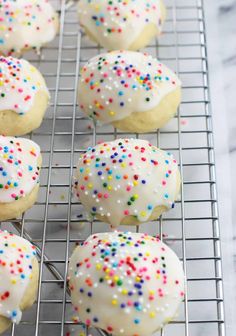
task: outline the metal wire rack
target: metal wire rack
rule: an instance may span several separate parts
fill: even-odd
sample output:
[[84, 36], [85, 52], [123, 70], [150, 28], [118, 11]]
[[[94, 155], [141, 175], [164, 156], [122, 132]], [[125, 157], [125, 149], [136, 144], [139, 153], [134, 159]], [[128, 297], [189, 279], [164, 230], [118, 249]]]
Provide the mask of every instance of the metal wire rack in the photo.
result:
[[[222, 273], [219, 224], [218, 218], [213, 139], [209, 92], [207, 54], [203, 0], [166, 0], [168, 15], [163, 37], [148, 47], [146, 51], [157, 57], [177, 72], [183, 83], [183, 100], [177, 116], [164, 129], [139, 136], [164, 149], [173, 152], [179, 163], [183, 179], [181, 196], [175, 208], [158, 221], [142, 225], [139, 230], [153, 234], [159, 234], [175, 251], [183, 262], [186, 279], [186, 296], [177, 319], [164, 328], [158, 335], [213, 336], [225, 336], [224, 319]], [[39, 68], [45, 77], [51, 92], [51, 104], [41, 127], [29, 136], [40, 145], [43, 155], [43, 163], [41, 175], [41, 187], [38, 202], [20, 219], [8, 222], [1, 223], [1, 227], [21, 235], [36, 245], [40, 266], [40, 282], [37, 302], [29, 311], [24, 313], [21, 324], [13, 327], [6, 335], [22, 336], [26, 334], [35, 336], [48, 335], [85, 335], [98, 332], [84, 327], [79, 323], [74, 323], [66, 277], [69, 257], [76, 243], [82, 242], [91, 232], [109, 230], [109, 226], [99, 222], [89, 223], [86, 219], [82, 206], [75, 201], [71, 194], [72, 176], [78, 157], [90, 145], [102, 140], [109, 140], [119, 137], [138, 137], [139, 135], [120, 132], [109, 127], [101, 127], [94, 129], [90, 121], [81, 114], [77, 106], [77, 92], [79, 69], [89, 58], [103, 51], [92, 43], [80, 32], [76, 12], [76, 3], [63, 0], [55, 0], [54, 4], [60, 13], [60, 32], [56, 40], [43, 50], [40, 57], [33, 53], [28, 53], [25, 57]], [[132, 231], [139, 229], [134, 227], [128, 227]]]

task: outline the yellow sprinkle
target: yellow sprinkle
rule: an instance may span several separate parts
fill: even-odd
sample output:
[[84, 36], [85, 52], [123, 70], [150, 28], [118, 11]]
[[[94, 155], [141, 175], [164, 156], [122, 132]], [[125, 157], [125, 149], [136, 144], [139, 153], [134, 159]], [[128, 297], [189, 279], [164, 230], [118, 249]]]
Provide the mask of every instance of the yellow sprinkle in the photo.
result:
[[142, 217], [145, 217], [146, 216], [146, 212], [144, 211], [142, 211], [141, 214]]
[[137, 282], [140, 282], [141, 280], [141, 278], [137, 276], [136, 279]]
[[113, 178], [110, 174], [108, 177], [108, 180], [112, 180]]
[[147, 256], [150, 256], [150, 253], [148, 252], [147, 251], [145, 255]]
[[14, 279], [12, 279], [11, 282], [12, 284], [16, 284], [18, 282]]
[[37, 71], [36, 70], [35, 67], [31, 66], [33, 67], [30, 67], [30, 71], [33, 72]]
[[138, 181], [134, 181], [133, 184], [135, 186], [139, 185], [138, 184]]
[[122, 162], [124, 163], [121, 163], [121, 167], [124, 167], [122, 168], [126, 167], [126, 163]]
[[149, 295], [154, 295], [156, 293], [152, 290], [150, 290], [149, 293]]
[[115, 112], [114, 111], [110, 111], [109, 114], [109, 115], [114, 116], [115, 114]]
[[93, 184], [91, 183], [89, 183], [88, 186], [89, 189], [93, 188]]
[[156, 316], [155, 312], [152, 312], [148, 315], [152, 318], [154, 318]]
[[103, 267], [102, 266], [101, 264], [97, 264], [96, 267], [97, 270], [99, 270]]
[[109, 185], [108, 188], [108, 190], [112, 190], [112, 186]]
[[94, 7], [96, 11], [99, 11], [100, 10], [100, 6], [99, 5], [95, 5]]
[[126, 295], [128, 292], [128, 290], [124, 289], [122, 290], [122, 294]]
[[117, 305], [117, 300], [112, 300], [112, 305]]

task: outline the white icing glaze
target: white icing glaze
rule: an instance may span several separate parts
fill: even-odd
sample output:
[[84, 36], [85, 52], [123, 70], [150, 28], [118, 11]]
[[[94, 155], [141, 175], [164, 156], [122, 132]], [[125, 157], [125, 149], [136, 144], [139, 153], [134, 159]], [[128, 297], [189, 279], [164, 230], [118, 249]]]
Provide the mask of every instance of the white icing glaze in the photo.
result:
[[160, 206], [164, 206], [168, 209], [174, 206], [175, 199], [178, 188], [178, 167], [177, 163], [171, 154], [161, 150], [151, 145], [145, 140], [129, 139], [119, 139], [112, 142], [103, 143], [91, 148], [79, 159], [76, 176], [75, 191], [88, 213], [94, 216], [97, 214], [108, 217], [110, 223], [114, 226], [118, 226], [124, 217], [129, 216], [135, 216], [141, 222], [147, 221], [155, 207]]
[[79, 19], [82, 26], [86, 27], [88, 31], [92, 34], [101, 45], [110, 50], [127, 49], [137, 40], [147, 25], [152, 24], [157, 27], [157, 33], [160, 33], [162, 28], [163, 13], [161, 13], [161, 0], [125, 0], [121, 1], [117, 0], [110, 1], [106, 0], [79, 0], [78, 7]]
[[134, 112], [145, 112], [157, 106], [164, 97], [181, 85], [181, 83], [177, 76], [163, 64], [149, 55], [137, 52], [125, 51], [117, 51], [97, 56], [91, 59], [82, 69], [79, 85], [79, 103], [82, 110], [90, 117], [101, 123], [108, 123], [125, 118]]
[[38, 145], [32, 141], [27, 139], [0, 136], [0, 203], [7, 203], [15, 201], [29, 194], [39, 182], [39, 172], [38, 161], [40, 153], [40, 149]]
[[10, 110], [22, 115], [28, 112], [32, 107], [34, 103], [34, 99], [36, 94], [40, 91], [45, 92], [49, 98], [49, 93], [44, 80], [38, 70], [27, 61], [22, 59], [20, 60], [10, 57], [6, 57], [0, 56], [0, 111]]
[[115, 232], [111, 233], [100, 233], [90, 236], [82, 246], [77, 247], [70, 260], [69, 269], [69, 280], [71, 292], [72, 302], [81, 321], [88, 325], [101, 328], [113, 335], [136, 336], [149, 336], [175, 317], [177, 309], [184, 296], [184, 276], [182, 267], [178, 258], [172, 250], [158, 239], [141, 233], [128, 233]]
[[11, 234], [6, 231], [0, 231], [0, 306], [0, 315], [9, 318], [12, 322], [19, 323], [21, 319], [22, 313], [20, 309], [20, 304], [23, 298], [25, 291], [29, 284], [29, 282], [32, 277], [32, 261], [36, 254], [34, 246], [24, 239], [18, 236]]
[[25, 48], [35, 48], [39, 49], [42, 45], [51, 41], [55, 36], [57, 32], [56, 23], [55, 25], [56, 14], [53, 8], [47, 0], [0, 0], [0, 51], [6, 54], [14, 52], [19, 52]]

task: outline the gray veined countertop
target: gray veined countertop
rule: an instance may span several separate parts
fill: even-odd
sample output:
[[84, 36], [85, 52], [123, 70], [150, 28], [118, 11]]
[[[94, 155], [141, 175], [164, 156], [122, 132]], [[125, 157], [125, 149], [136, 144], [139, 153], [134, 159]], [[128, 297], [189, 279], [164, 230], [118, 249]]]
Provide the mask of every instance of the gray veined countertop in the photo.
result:
[[236, 183], [236, 81], [236, 0], [205, 0], [205, 7], [208, 49], [208, 56], [210, 76], [210, 83], [215, 145], [216, 153], [216, 163], [219, 203], [219, 210], [221, 229], [223, 260], [224, 286], [226, 317], [227, 334], [231, 336], [236, 334], [235, 310], [236, 296], [236, 260], [235, 255], [236, 225], [235, 221], [236, 211], [236, 199], [235, 195]]

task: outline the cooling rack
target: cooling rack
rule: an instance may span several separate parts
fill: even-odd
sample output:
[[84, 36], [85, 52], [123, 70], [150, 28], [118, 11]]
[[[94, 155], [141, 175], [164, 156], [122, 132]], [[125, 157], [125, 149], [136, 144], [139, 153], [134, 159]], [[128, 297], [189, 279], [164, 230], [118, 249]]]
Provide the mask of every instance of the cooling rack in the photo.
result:
[[178, 160], [182, 176], [182, 192], [175, 208], [166, 214], [158, 221], [145, 224], [138, 228], [132, 227], [120, 228], [133, 231], [138, 230], [152, 234], [158, 234], [178, 255], [182, 261], [186, 277], [186, 297], [181, 307], [179, 316], [156, 335], [225, 336], [224, 320], [222, 270], [215, 172], [214, 151], [209, 91], [206, 37], [203, 0], [166, 0], [168, 14], [163, 36], [145, 50], [158, 58], [178, 73], [183, 83], [183, 100], [177, 116], [164, 128], [159, 131], [141, 135], [120, 132], [110, 127], [100, 127], [95, 129], [90, 121], [81, 114], [77, 105], [77, 88], [80, 67], [91, 57], [103, 51], [89, 41], [80, 31], [77, 20], [76, 5], [73, 1], [55, 0], [54, 4], [60, 13], [60, 31], [56, 40], [42, 51], [40, 56], [30, 52], [25, 57], [39, 68], [47, 81], [51, 94], [51, 104], [41, 127], [28, 136], [41, 146], [43, 157], [39, 202], [20, 219], [1, 223], [1, 227], [21, 235], [36, 245], [40, 267], [40, 283], [37, 301], [30, 311], [24, 313], [21, 324], [13, 327], [6, 335], [17, 336], [28, 335], [41, 336], [55, 335], [80, 336], [105, 332], [85, 328], [74, 316], [67, 287], [66, 277], [68, 266], [68, 259], [75, 245], [82, 242], [92, 232], [110, 230], [107, 225], [96, 221], [92, 223], [88, 222], [82, 207], [71, 195], [72, 177], [79, 155], [85, 151], [87, 147], [104, 140], [111, 140], [118, 137], [138, 137], [149, 140], [163, 149], [171, 151]]

